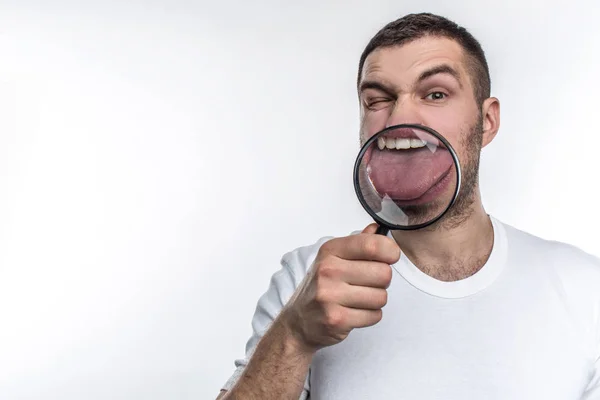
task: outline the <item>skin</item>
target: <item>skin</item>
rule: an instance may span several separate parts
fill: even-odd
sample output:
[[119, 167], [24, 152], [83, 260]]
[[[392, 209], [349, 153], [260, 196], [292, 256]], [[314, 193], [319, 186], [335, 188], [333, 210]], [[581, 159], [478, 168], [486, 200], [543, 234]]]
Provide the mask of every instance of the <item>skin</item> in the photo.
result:
[[[401, 249], [423, 271], [440, 280], [457, 280], [468, 276], [480, 269], [489, 256], [493, 242], [493, 232], [490, 220], [482, 205], [477, 178], [480, 149], [492, 141], [499, 129], [499, 101], [494, 98], [487, 99], [481, 104], [477, 104], [467, 69], [468, 63], [460, 46], [450, 39], [426, 37], [400, 46], [378, 49], [367, 57], [360, 86], [365, 82], [370, 82], [367, 88], [358, 88], [361, 105], [361, 142], [386, 126], [402, 123], [417, 123], [429, 126], [443, 133], [457, 152], [463, 168], [464, 181], [461, 190], [462, 195], [451, 213], [427, 229], [409, 232], [395, 231], [392, 238], [375, 234], [376, 224], [371, 224], [359, 234], [330, 240], [321, 247], [308, 274], [259, 342], [242, 375], [230, 392], [222, 391], [218, 398], [224, 400], [245, 399], [298, 399], [313, 356], [318, 350], [338, 343], [345, 339], [353, 329], [373, 326], [383, 318], [382, 309], [387, 301], [387, 290], [392, 278], [391, 264], [398, 262]], [[456, 74], [440, 71], [423, 80], [418, 79], [422, 73], [440, 65]]]

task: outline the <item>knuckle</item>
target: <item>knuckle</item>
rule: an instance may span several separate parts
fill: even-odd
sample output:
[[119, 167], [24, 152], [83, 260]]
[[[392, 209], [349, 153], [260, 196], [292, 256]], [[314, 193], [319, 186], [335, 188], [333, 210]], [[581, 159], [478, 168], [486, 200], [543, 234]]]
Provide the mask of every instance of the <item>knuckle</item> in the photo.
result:
[[322, 278], [335, 279], [340, 276], [340, 272], [339, 268], [337, 264], [333, 259], [333, 257], [326, 257], [318, 266], [317, 273], [318, 277]]
[[322, 307], [324, 308], [325, 306], [337, 303], [337, 299], [339, 299], [340, 295], [339, 285], [338, 285], [330, 279], [322, 277], [316, 277], [314, 284], [314, 301]]
[[345, 314], [343, 308], [331, 307], [326, 310], [325, 315], [325, 324], [328, 329], [335, 330], [340, 328], [343, 326], [345, 319]]
[[316, 287], [314, 299], [318, 304], [323, 305], [329, 302], [330, 300], [330, 291], [328, 290], [326, 286], [321, 283], [317, 283], [317, 287]]
[[334, 239], [330, 239], [323, 243], [320, 248], [318, 253], [321, 254], [329, 253], [331, 251], [332, 241]]
[[328, 278], [332, 279], [336, 278], [339, 274], [338, 268], [333, 264], [330, 263], [328, 264], [323, 265], [319, 272], [319, 275], [324, 278]]
[[379, 242], [376, 237], [368, 236], [364, 238], [363, 245], [363, 250], [364, 252], [367, 256], [372, 258], [373, 256], [377, 255], [380, 249]]
[[324, 242], [321, 246], [318, 253], [322, 255], [326, 255], [329, 254], [334, 253], [336, 248], [337, 248], [339, 240], [339, 238], [333, 238]]

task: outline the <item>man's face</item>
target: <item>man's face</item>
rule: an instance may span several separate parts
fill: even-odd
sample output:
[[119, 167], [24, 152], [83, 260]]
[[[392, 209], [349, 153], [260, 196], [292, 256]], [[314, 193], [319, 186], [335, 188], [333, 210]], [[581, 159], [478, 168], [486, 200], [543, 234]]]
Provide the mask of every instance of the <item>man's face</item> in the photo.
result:
[[[472, 201], [473, 193], [477, 183], [479, 156], [482, 143], [482, 128], [481, 109], [475, 99], [473, 87], [467, 68], [464, 52], [458, 43], [447, 38], [425, 37], [400, 46], [377, 49], [370, 54], [365, 61], [359, 88], [361, 115], [361, 129], [360, 133], [361, 145], [370, 137], [379, 131], [389, 126], [405, 123], [425, 125], [432, 128], [444, 136], [456, 151], [461, 165], [463, 180], [459, 197], [451, 213], [457, 215], [464, 213]], [[447, 195], [451, 196], [451, 189]]]

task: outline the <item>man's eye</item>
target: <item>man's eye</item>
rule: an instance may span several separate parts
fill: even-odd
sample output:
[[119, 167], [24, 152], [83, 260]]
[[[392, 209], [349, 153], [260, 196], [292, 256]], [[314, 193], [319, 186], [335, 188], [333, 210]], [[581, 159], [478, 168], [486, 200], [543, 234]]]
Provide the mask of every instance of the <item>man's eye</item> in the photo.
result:
[[366, 106], [369, 108], [378, 108], [383, 107], [391, 101], [390, 99], [380, 98], [381, 99], [376, 99], [370, 100], [366, 102]]
[[443, 100], [443, 99], [448, 96], [445, 93], [441, 92], [433, 92], [429, 94], [425, 97], [428, 99], [435, 101]]

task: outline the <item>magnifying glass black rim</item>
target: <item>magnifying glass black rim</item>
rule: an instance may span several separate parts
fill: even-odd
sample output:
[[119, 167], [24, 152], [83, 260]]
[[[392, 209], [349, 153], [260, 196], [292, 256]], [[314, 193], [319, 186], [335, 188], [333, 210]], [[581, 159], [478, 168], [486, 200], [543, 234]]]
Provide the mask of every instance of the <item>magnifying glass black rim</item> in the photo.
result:
[[[459, 160], [453, 148], [445, 138], [433, 129], [419, 124], [400, 124], [388, 127], [378, 132], [370, 138], [366, 142], [361, 149], [356, 159], [353, 174], [354, 187], [357, 195], [362, 206], [373, 219], [381, 225], [391, 230], [414, 230], [423, 228], [432, 224], [439, 220], [453, 205], [457, 199], [461, 184], [461, 170]], [[387, 132], [400, 128], [419, 129], [427, 132], [434, 136], [444, 144], [450, 153], [456, 166], [456, 173], [457, 183], [452, 200], [446, 208], [437, 216], [431, 220], [420, 224], [407, 226], [391, 224], [379, 217], [368, 205], [362, 194], [359, 183], [359, 168], [364, 154], [367, 150], [378, 137]]]

